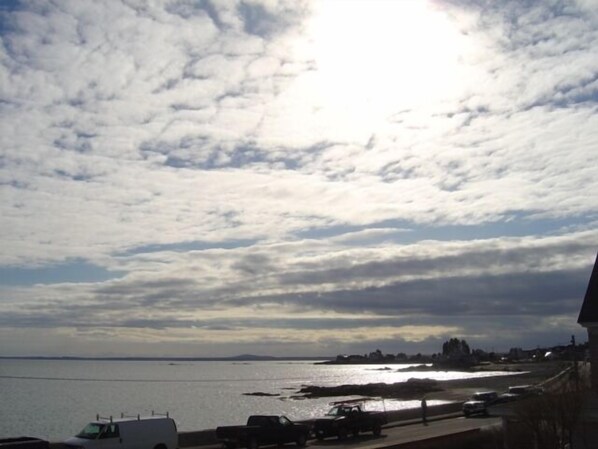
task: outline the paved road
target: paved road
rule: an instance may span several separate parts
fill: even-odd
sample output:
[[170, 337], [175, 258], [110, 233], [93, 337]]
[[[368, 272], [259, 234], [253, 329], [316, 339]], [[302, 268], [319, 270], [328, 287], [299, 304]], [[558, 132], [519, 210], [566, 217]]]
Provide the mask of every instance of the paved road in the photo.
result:
[[310, 441], [309, 446], [320, 449], [374, 449], [390, 447], [404, 443], [427, 439], [486, 427], [495, 426], [500, 425], [501, 419], [494, 417], [476, 417], [468, 418], [461, 417], [429, 422], [427, 427], [420, 423], [388, 428], [384, 428], [381, 437], [373, 437], [371, 433], [361, 435], [356, 438], [350, 437], [343, 441], [339, 441], [333, 438], [322, 441]]
[[[486, 427], [499, 426], [501, 418], [491, 417], [479, 417], [465, 418], [461, 416], [430, 421], [426, 427], [418, 420], [407, 421], [391, 423], [383, 428], [381, 436], [376, 437], [369, 433], [361, 434], [357, 437], [349, 437], [341, 442], [335, 438], [329, 438], [322, 441], [312, 440], [308, 442], [307, 448], [320, 449], [378, 449], [391, 448], [406, 443], [450, 435]], [[222, 449], [222, 444], [214, 445], [187, 447], [183, 449]], [[295, 444], [287, 444], [278, 449], [297, 449]], [[276, 449], [276, 446], [265, 446], [264, 449]]]

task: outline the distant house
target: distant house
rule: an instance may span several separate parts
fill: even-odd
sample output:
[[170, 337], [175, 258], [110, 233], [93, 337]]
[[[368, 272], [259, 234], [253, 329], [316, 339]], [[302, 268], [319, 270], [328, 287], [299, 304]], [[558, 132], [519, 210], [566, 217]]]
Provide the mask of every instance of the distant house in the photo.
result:
[[507, 358], [514, 361], [524, 360], [530, 358], [530, 353], [529, 351], [525, 351], [521, 348], [517, 347], [518, 348], [510, 348]]

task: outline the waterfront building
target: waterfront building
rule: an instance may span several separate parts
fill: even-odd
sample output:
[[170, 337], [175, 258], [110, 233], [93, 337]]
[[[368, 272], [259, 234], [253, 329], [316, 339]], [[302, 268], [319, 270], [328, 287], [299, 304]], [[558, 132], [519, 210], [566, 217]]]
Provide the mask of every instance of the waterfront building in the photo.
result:
[[[598, 449], [598, 254], [591, 274], [578, 319], [578, 323], [587, 329], [589, 342], [589, 358], [577, 359], [578, 352], [572, 336], [571, 354], [573, 354], [573, 363], [571, 369], [551, 380], [546, 394], [497, 405], [491, 408], [491, 413], [502, 417], [504, 449], [544, 449], [550, 447], [568, 447], [572, 449]], [[583, 381], [590, 378], [589, 392]]]
[[587, 395], [583, 405], [580, 422], [574, 434], [574, 440], [572, 445], [572, 449], [598, 449], [598, 255], [597, 255], [588, 285], [582, 306], [578, 319], [578, 323], [586, 329], [588, 333], [589, 349], [590, 393]]

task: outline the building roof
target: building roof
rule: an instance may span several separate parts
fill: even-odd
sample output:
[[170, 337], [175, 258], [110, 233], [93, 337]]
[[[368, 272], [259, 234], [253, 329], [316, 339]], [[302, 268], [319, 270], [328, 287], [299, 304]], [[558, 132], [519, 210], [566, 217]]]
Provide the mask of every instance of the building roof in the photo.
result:
[[598, 324], [598, 254], [597, 256], [588, 285], [580, 313], [578, 319], [578, 323], [584, 326], [587, 324]]

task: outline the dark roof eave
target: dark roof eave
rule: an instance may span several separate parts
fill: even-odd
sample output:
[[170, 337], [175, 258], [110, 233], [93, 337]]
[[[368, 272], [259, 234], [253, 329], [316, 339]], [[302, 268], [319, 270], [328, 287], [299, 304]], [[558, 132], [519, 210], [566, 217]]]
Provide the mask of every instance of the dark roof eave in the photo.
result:
[[598, 328], [598, 322], [589, 322], [583, 321], [585, 322], [578, 321], [578, 323], [581, 327], [588, 328]]
[[584, 327], [592, 326], [598, 324], [598, 254], [589, 280], [587, 289], [577, 322]]

